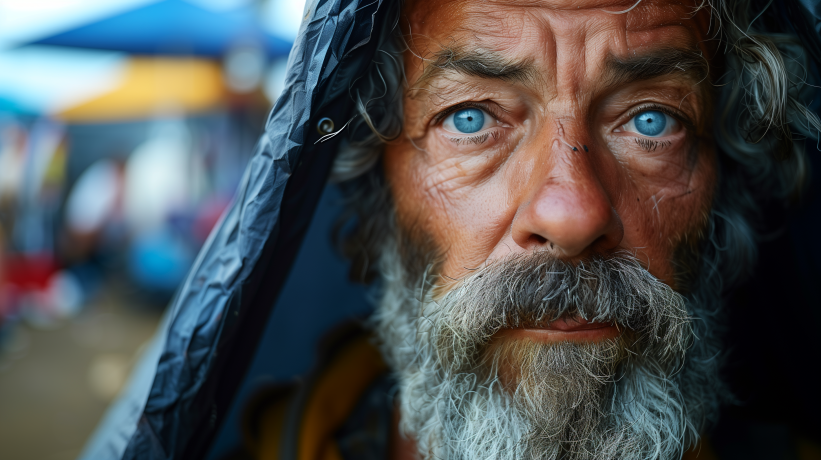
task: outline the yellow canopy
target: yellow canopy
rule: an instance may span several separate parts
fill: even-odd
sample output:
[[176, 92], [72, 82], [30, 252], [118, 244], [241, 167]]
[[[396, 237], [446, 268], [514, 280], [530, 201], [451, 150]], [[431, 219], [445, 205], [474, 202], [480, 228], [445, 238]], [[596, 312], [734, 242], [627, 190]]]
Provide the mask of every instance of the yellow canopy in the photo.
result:
[[64, 110], [55, 115], [58, 119], [68, 122], [100, 122], [147, 118], [170, 113], [183, 113], [200, 112], [217, 107], [224, 101], [226, 93], [220, 65], [213, 61], [199, 59], [135, 58], [128, 61], [122, 83], [117, 89]]

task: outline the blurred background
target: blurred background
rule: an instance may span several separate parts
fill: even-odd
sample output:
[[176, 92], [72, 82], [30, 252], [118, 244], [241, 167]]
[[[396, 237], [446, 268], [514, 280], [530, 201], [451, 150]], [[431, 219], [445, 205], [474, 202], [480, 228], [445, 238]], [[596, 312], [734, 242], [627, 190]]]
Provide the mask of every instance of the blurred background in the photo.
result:
[[286, 58], [301, 21], [305, 0], [0, 0], [0, 459], [75, 459], [105, 410], [123, 384], [134, 361], [155, 330], [163, 310], [211, 230], [231, 200], [272, 104], [283, 88]]

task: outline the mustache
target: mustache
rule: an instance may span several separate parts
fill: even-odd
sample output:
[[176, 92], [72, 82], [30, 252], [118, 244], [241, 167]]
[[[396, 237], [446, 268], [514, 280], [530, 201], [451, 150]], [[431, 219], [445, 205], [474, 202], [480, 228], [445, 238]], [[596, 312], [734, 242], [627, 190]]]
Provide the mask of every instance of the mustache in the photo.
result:
[[579, 316], [590, 322], [613, 323], [631, 330], [636, 344], [646, 353], [654, 353], [658, 359], [669, 361], [682, 356], [693, 340], [692, 319], [686, 310], [686, 298], [649, 273], [631, 253], [621, 252], [606, 256], [595, 256], [575, 264], [560, 260], [545, 251], [512, 256], [492, 262], [469, 276], [456, 282], [447, 293], [432, 302], [431, 310], [423, 311], [422, 316], [430, 319], [435, 345], [443, 362], [458, 366], [466, 358], [477, 354], [496, 332], [506, 328], [539, 327], [563, 317]]

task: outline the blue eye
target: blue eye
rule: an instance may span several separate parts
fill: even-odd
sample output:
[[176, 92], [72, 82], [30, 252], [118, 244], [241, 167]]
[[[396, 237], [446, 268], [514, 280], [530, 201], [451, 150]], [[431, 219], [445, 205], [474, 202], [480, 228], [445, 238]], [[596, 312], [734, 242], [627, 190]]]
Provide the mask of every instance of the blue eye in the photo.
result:
[[663, 133], [667, 125], [667, 117], [663, 112], [651, 110], [642, 112], [633, 118], [635, 128], [638, 133], [650, 137], [654, 137]]
[[485, 115], [481, 110], [474, 108], [467, 108], [456, 111], [453, 116], [453, 125], [455, 129], [461, 133], [469, 134], [477, 132], [482, 129], [485, 123]]

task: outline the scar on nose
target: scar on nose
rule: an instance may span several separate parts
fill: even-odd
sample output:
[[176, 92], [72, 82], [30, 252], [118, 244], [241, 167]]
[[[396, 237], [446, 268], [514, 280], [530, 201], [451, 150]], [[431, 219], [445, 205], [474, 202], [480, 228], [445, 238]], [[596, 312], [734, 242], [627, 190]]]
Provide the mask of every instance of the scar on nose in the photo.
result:
[[568, 143], [563, 139], [559, 139], [563, 144], [572, 149], [572, 151], [577, 151], [579, 150], [575, 147], [574, 147]]
[[558, 140], [569, 148], [574, 151], [577, 151], [578, 149], [567, 142], [562, 138], [559, 138]]
[[[561, 120], [556, 120], [557, 130], [557, 135], [560, 141], [568, 147], [574, 152], [578, 152], [578, 148], [570, 144], [564, 140], [564, 131], [563, 126], [560, 121]], [[583, 145], [585, 152], [588, 152], [587, 146]]]

